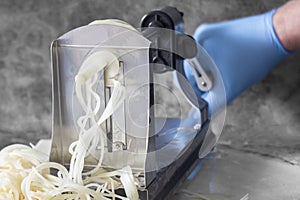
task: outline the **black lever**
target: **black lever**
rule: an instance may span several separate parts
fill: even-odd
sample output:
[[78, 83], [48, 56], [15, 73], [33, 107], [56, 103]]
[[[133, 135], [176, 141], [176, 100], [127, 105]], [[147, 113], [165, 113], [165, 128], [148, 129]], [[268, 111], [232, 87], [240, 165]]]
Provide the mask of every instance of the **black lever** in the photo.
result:
[[173, 7], [166, 7], [162, 9], [157, 11], [153, 11], [144, 16], [141, 21], [142, 34], [152, 42], [150, 49], [150, 63], [160, 64], [162, 65], [154, 65], [154, 72], [158, 73], [162, 73], [166, 71], [176, 70], [182, 63], [183, 59], [196, 57], [197, 51], [196, 43], [192, 37], [182, 32], [184, 31], [176, 28], [183, 26], [183, 13], [179, 11]]

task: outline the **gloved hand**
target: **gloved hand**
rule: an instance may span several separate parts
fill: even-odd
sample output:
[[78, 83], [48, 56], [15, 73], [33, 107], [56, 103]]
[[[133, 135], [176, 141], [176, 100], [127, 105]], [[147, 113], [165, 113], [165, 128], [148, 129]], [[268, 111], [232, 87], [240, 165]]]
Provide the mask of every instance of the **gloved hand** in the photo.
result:
[[[273, 10], [264, 14], [218, 23], [208, 24], [204, 24], [198, 27], [194, 33], [194, 37], [197, 42], [204, 47], [204, 48], [213, 60], [218, 68], [224, 83], [226, 95], [227, 104], [239, 95], [246, 89], [255, 83], [263, 79], [276, 64], [291, 53], [286, 51], [280, 42], [273, 28], [272, 17], [276, 11]], [[189, 66], [185, 66], [185, 72], [189, 81], [196, 90], [196, 92], [201, 94], [207, 100], [210, 107], [217, 107], [213, 104], [218, 100], [218, 95], [214, 90], [214, 88], [210, 91], [211, 95], [206, 95], [200, 92], [195, 82], [193, 74]]]

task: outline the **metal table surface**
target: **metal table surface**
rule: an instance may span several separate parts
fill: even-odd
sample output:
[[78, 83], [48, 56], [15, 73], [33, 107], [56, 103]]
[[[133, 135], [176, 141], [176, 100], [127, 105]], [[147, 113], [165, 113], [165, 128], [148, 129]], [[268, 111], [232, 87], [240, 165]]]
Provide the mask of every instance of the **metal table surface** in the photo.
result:
[[248, 194], [248, 198], [252, 200], [261, 200], [265, 199], [270, 200], [300, 200], [300, 166], [291, 164], [278, 159], [273, 158], [230, 148], [220, 145], [217, 149], [215, 155], [209, 157], [203, 162], [201, 168], [189, 177], [183, 184], [172, 198], [177, 200], [196, 199], [201, 199], [199, 194], [210, 200], [240, 200]]

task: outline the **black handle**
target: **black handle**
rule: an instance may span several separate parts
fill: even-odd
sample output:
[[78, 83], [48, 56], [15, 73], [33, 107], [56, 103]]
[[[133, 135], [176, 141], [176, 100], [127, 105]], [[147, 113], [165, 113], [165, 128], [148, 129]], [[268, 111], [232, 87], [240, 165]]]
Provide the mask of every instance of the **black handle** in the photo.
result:
[[182, 64], [183, 59], [195, 57], [197, 52], [196, 43], [192, 37], [183, 33], [177, 32], [175, 30], [177, 25], [183, 25], [183, 13], [173, 7], [167, 7], [156, 11], [152, 11], [143, 17], [141, 21], [141, 25], [142, 31], [144, 36], [149, 39], [152, 43], [150, 49], [150, 63], [163, 64], [161, 65], [153, 65], [154, 72], [158, 73], [162, 73], [166, 71], [175, 70]]

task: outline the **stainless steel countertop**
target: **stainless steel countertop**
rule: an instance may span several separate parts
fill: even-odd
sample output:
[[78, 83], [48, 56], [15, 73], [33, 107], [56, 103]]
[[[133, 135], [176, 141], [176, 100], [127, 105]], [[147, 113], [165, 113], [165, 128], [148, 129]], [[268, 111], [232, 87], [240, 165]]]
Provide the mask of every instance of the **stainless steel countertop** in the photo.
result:
[[300, 166], [294, 165], [285, 161], [276, 158], [272, 158], [268, 156], [236, 149], [221, 145], [217, 148], [215, 156], [210, 156], [203, 164], [200, 170], [196, 174], [185, 181], [173, 199], [179, 200], [194, 199], [200, 199], [195, 197], [200, 194], [211, 200], [239, 200], [248, 194], [250, 200], [261, 200], [265, 199], [270, 200], [280, 200], [284, 199], [289, 200], [300, 200]]

